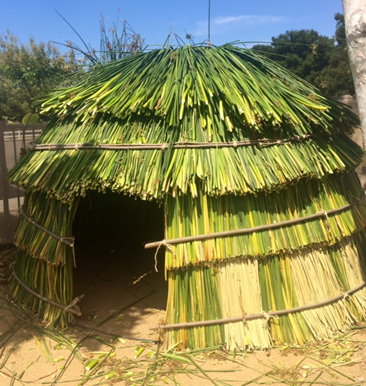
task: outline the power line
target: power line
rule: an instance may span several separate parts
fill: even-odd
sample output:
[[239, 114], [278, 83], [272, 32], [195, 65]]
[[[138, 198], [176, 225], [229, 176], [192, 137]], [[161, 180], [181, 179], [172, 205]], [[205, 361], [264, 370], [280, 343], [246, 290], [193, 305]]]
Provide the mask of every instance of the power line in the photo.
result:
[[208, 7], [208, 43], [210, 46], [210, 20], [211, 16], [210, 18], [211, 10], [211, 0], [209, 0]]

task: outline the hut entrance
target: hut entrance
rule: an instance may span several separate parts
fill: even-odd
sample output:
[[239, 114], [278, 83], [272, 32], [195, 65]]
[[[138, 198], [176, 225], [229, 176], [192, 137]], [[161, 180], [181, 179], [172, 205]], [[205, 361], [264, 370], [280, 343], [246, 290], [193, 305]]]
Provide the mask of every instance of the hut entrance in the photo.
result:
[[149, 202], [115, 193], [110, 192], [106, 194], [90, 191], [85, 198], [80, 200], [73, 224], [73, 233], [75, 237], [76, 267], [74, 271], [74, 296], [85, 295], [79, 304], [82, 314], [81, 319], [85, 321], [92, 321], [99, 325], [107, 321], [122, 317], [127, 319], [130, 312], [135, 314], [132, 320], [138, 318], [142, 324], [142, 315], [148, 313], [147, 309], [151, 308], [164, 310], [166, 306], [167, 287], [164, 277], [164, 256], [163, 251], [159, 251], [158, 266], [158, 274], [155, 270], [154, 252], [144, 249], [144, 243], [154, 240], [160, 240], [164, 238], [164, 221], [163, 206], [159, 206], [156, 202]]

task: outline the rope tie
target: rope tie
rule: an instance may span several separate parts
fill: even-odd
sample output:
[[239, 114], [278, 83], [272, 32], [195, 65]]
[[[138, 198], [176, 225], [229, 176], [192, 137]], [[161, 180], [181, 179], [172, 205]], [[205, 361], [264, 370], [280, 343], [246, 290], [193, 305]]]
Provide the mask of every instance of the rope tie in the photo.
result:
[[74, 267], [77, 268], [76, 263], [75, 249], [74, 244], [75, 238], [73, 237], [61, 237], [60, 240], [63, 243], [65, 243], [65, 241], [72, 241], [70, 242], [66, 242], [66, 244], [70, 246], [72, 250], [73, 259]]
[[233, 143], [233, 147], [236, 148], [238, 147], [238, 145], [237, 141], [234, 141]]
[[326, 219], [328, 222], [329, 220], [329, 219], [327, 211], [323, 209], [320, 210], [320, 211]]
[[346, 292], [347, 293], [343, 293], [343, 300], [347, 300], [345, 299], [349, 298], [350, 295]]
[[79, 150], [79, 145], [77, 142], [74, 147], [76, 149], [74, 150]]
[[164, 151], [168, 148], [168, 144], [167, 143], [163, 143], [161, 146], [161, 150]]
[[67, 244], [71, 247], [73, 248], [74, 246], [74, 242], [75, 238], [73, 237], [61, 237], [60, 240], [63, 243], [65, 243], [65, 241], [70, 241], [71, 241], [71, 243], [67, 243], [67, 242], [66, 243]]
[[[330, 237], [331, 237], [332, 233], [332, 229], [329, 221], [328, 212], [326, 210], [322, 209], [320, 211], [323, 216], [325, 217], [326, 223], [324, 224], [327, 232]], [[343, 235], [344, 233], [344, 232], [342, 228], [337, 220], [337, 216], [335, 216], [336, 221], [342, 233]]]
[[[75, 298], [71, 303], [64, 308], [65, 313], [66, 312], [70, 310], [69, 309], [73, 308], [77, 310], [79, 310], [79, 307], [75, 305], [86, 295], [80, 295], [80, 296]], [[75, 306], [77, 307], [74, 307]]]
[[263, 323], [263, 327], [267, 327], [271, 318], [276, 319], [278, 319], [278, 316], [276, 315], [272, 315], [269, 313], [273, 311], [271, 311], [267, 312], [263, 311], [263, 315], [266, 320], [264, 324]]
[[159, 250], [161, 246], [165, 246], [174, 256], [175, 254], [175, 253], [172, 247], [172, 245], [167, 243], [165, 239], [159, 243], [159, 244], [155, 253], [154, 260], [155, 264], [154, 267], [156, 272], [158, 272], [157, 265], [157, 257]]

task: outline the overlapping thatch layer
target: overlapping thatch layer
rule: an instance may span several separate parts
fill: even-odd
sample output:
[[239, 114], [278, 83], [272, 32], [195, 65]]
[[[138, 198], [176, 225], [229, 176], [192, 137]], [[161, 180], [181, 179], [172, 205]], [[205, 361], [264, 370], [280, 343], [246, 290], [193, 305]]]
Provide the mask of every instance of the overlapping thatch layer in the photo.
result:
[[[275, 146], [216, 147], [203, 149], [198, 148], [139, 150], [123, 149], [119, 152], [117, 145], [115, 150], [97, 149], [85, 149], [73, 143], [70, 150], [50, 150], [46, 147], [41, 147], [42, 151], [31, 152], [12, 171], [10, 175], [11, 181], [27, 189], [44, 191], [51, 196], [66, 202], [72, 202], [75, 197], [85, 194], [86, 189], [110, 190], [140, 196], [144, 199], [155, 199], [162, 200], [166, 194], [187, 194], [197, 197], [202, 191], [209, 195], [219, 196], [227, 194], [243, 195], [248, 193], [269, 192], [278, 190], [303, 178], [321, 178], [331, 173], [351, 171], [361, 162], [362, 150], [355, 146], [346, 134], [340, 134], [329, 142], [329, 138], [311, 138]], [[69, 129], [69, 125], [62, 128]]]
[[[265, 347], [286, 343], [302, 344], [307, 341], [322, 339], [340, 332], [365, 317], [366, 291], [362, 288], [351, 297], [345, 293], [364, 283], [366, 277], [365, 244], [366, 209], [353, 194], [362, 195], [356, 175], [351, 174], [340, 178], [334, 176], [319, 180], [301, 182], [276, 194], [239, 197], [225, 196], [218, 199], [203, 195], [194, 199], [188, 196], [167, 199], [167, 237], [163, 244], [167, 246], [165, 263], [168, 270], [169, 293], [167, 315], [167, 325], [198, 322], [198, 325], [174, 326], [168, 330], [168, 346], [181, 341], [183, 346], [189, 346], [192, 340], [198, 348], [225, 342], [230, 349]], [[257, 231], [235, 236], [216, 236], [222, 231], [256, 227]], [[268, 313], [309, 306], [313, 307], [279, 316]], [[209, 239], [196, 241], [185, 241], [185, 236], [205, 235]], [[319, 213], [317, 218], [297, 221]], [[205, 321], [213, 322], [218, 319], [222, 321], [218, 324], [212, 323], [206, 326]], [[336, 213], [332, 213], [333, 208], [344, 208]], [[266, 230], [266, 224], [271, 224], [271, 228]], [[258, 316], [247, 321], [253, 314]], [[218, 296], [212, 296], [211, 292], [216, 292]], [[331, 301], [319, 307], [326, 300]], [[181, 243], [175, 245], [177, 238]]]
[[110, 189], [148, 198], [162, 199], [167, 193], [198, 195], [197, 181], [201, 181], [200, 189], [209, 195], [235, 194], [239, 195], [279, 189], [302, 178], [321, 178], [328, 174], [353, 170], [360, 163], [362, 152], [343, 133], [350, 132], [358, 120], [347, 109], [322, 96], [309, 85], [302, 82], [283, 69], [248, 50], [243, 50], [229, 45], [216, 48], [192, 47], [158, 50], [133, 56], [109, 65], [93, 68], [77, 86], [56, 92], [42, 103], [45, 111], [56, 115], [37, 143], [35, 151], [28, 154], [9, 174], [10, 181], [28, 189], [41, 190], [59, 199], [70, 202], [87, 189]]
[[[311, 247], [315, 248], [334, 245], [340, 240], [366, 228], [366, 211], [364, 205], [356, 205], [361, 194], [357, 176], [352, 173], [341, 178], [328, 177], [323, 180], [302, 181], [295, 185], [278, 193], [267, 195], [263, 193], [243, 197], [227, 195], [219, 199], [202, 194], [197, 199], [186, 195], [179, 199], [168, 199], [166, 203], [167, 213], [174, 213], [174, 216], [168, 215], [166, 239], [169, 240], [183, 237], [215, 234], [229, 230], [248, 229], [257, 227], [256, 231], [225, 237], [217, 237], [191, 242], [182, 242], [174, 246], [171, 240], [168, 251], [166, 265], [167, 269], [171, 269], [198, 264], [205, 264], [211, 261], [221, 261], [235, 257], [252, 257], [261, 258]], [[327, 214], [328, 211], [344, 207], [353, 201], [354, 204], [335, 214]], [[265, 230], [266, 224], [279, 225]], [[318, 217], [306, 218], [318, 213]], [[292, 224], [284, 224], [292, 220]]]
[[[16, 275], [11, 284], [13, 295], [19, 302], [27, 305], [32, 311], [37, 313], [51, 325], [58, 325], [65, 328], [73, 319], [73, 314], [78, 314], [77, 310], [71, 309], [72, 313], [63, 311], [68, 305], [72, 309], [73, 295], [73, 267], [75, 262], [74, 241], [72, 234], [72, 223], [78, 203], [78, 199], [75, 200], [72, 206], [65, 204], [58, 200], [50, 198], [41, 192], [27, 192], [14, 240], [14, 244], [18, 247], [19, 252], [15, 268]], [[44, 297], [52, 302], [56, 302], [58, 306], [44, 301]], [[27, 288], [20, 283], [25, 283]]]
[[[86, 73], [75, 86], [56, 91], [41, 100], [44, 112], [52, 115], [52, 120], [33, 148], [9, 173], [10, 181], [25, 188], [28, 193], [23, 218], [18, 227], [16, 242], [21, 251], [15, 271], [26, 270], [18, 276], [32, 289], [68, 305], [73, 297], [58, 295], [71, 283], [61, 271], [58, 277], [66, 287], [56, 284], [51, 291], [29, 275], [40, 263], [66, 270], [71, 263], [72, 247], [63, 244], [71, 234], [71, 223], [80, 198], [89, 190], [118, 192], [164, 203], [166, 216], [165, 239], [155, 245], [166, 248], [166, 266], [169, 289], [167, 317], [166, 345], [180, 343], [180, 347], [202, 347], [223, 343], [229, 348], [265, 347], [284, 342], [301, 344], [308, 340], [325, 338], [364, 318], [366, 308], [364, 235], [366, 214], [361, 189], [354, 170], [361, 161], [364, 152], [348, 138], [358, 119], [343, 106], [323, 96], [315, 89], [270, 61], [248, 50], [226, 45], [221, 47], [196, 47], [168, 48], [138, 54], [107, 65], [96, 66]], [[13, 281], [14, 297], [32, 306], [32, 299], [18, 281]], [[41, 317], [50, 321], [56, 318], [42, 306], [42, 298], [35, 301]], [[44, 282], [49, 288], [55, 277], [51, 270]], [[67, 324], [67, 310], [57, 314]], [[175, 326], [185, 322], [199, 325]], [[64, 242], [49, 233], [60, 235]], [[55, 224], [49, 219], [58, 216]]]

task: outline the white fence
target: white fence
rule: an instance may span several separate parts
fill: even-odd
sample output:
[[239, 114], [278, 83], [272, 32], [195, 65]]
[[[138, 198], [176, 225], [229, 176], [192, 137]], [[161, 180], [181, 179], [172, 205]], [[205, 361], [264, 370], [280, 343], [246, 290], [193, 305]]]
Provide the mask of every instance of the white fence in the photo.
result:
[[7, 141], [21, 140], [22, 141], [24, 137], [27, 141], [32, 140], [33, 140], [41, 134], [42, 130], [43, 129], [35, 129], [31, 131], [26, 130], [25, 132], [21, 130], [9, 131], [5, 131], [3, 134], [5, 143]]
[[26, 149], [28, 145], [38, 137], [44, 128], [44, 124], [31, 124], [27, 125], [17, 124], [7, 124], [4, 122], [0, 122], [0, 243], [9, 243], [12, 241], [15, 229], [18, 219], [19, 211], [23, 201], [23, 193], [21, 189], [10, 185], [6, 179], [6, 174], [18, 161], [21, 155], [21, 149]]

